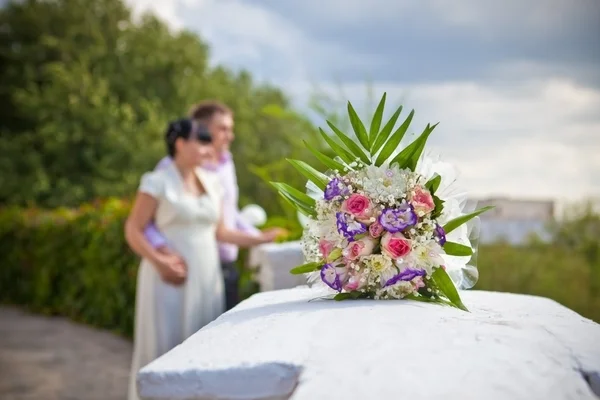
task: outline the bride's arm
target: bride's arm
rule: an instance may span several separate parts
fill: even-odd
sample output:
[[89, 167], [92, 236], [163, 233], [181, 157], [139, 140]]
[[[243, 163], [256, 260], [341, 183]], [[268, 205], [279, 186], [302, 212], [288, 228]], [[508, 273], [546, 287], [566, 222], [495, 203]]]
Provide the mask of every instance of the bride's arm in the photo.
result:
[[262, 244], [272, 242], [277, 236], [279, 232], [275, 230], [265, 232], [251, 233], [247, 233], [240, 230], [230, 229], [225, 226], [222, 216], [217, 226], [216, 236], [218, 241], [221, 242], [233, 244], [242, 247], [251, 247]]
[[145, 235], [144, 231], [149, 222], [153, 220], [158, 204], [157, 200], [153, 197], [146, 193], [138, 192], [134, 204], [125, 224], [125, 238], [131, 249], [140, 257], [145, 258], [154, 263], [159, 259], [159, 252], [154, 248]]

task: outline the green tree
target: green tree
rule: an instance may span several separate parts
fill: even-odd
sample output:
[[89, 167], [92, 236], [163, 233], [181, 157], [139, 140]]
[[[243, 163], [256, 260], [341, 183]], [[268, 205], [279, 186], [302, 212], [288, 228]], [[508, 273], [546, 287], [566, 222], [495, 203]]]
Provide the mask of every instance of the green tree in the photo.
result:
[[306, 119], [292, 111], [289, 101], [278, 88], [254, 83], [247, 72], [234, 73], [221, 66], [209, 67], [208, 45], [190, 31], [172, 33], [163, 22], [148, 14], [136, 23], [122, 0], [29, 0], [9, 2], [0, 12], [0, 99], [3, 105], [0, 123], [0, 204], [32, 204], [46, 207], [71, 206], [100, 197], [125, 196], [134, 193], [140, 174], [151, 168], [165, 154], [162, 133], [167, 121], [185, 114], [191, 105], [202, 99], [216, 98], [230, 105], [235, 112], [238, 138], [234, 147], [243, 202], [257, 201], [271, 213], [282, 211], [279, 203], [261, 179], [246, 166], [265, 167], [289, 155], [296, 157], [304, 150], [300, 140], [311, 135], [312, 126]]

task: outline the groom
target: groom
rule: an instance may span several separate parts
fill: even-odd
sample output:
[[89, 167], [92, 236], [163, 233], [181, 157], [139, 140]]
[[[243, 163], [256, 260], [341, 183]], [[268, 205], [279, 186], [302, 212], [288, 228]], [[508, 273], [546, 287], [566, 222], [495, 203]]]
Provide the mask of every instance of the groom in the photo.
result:
[[[223, 216], [225, 225], [231, 229], [242, 230], [249, 233], [258, 233], [260, 232], [241, 217], [238, 207], [239, 190], [233, 160], [230, 151], [230, 146], [234, 138], [233, 128], [234, 124], [232, 110], [223, 104], [215, 101], [206, 101], [198, 104], [191, 109], [189, 117], [207, 126], [212, 136], [212, 141], [217, 157], [213, 165], [206, 165], [205, 168], [210, 169], [218, 173], [224, 189], [224, 195]], [[219, 249], [222, 269], [225, 283], [226, 309], [229, 310], [239, 302], [238, 289], [239, 275], [235, 266], [238, 256], [238, 247], [231, 244], [219, 243]], [[153, 224], [148, 226], [145, 232], [147, 238], [154, 247], [166, 253], [171, 253], [164, 238]], [[165, 157], [157, 165], [157, 169], [163, 168], [173, 161], [169, 157]]]

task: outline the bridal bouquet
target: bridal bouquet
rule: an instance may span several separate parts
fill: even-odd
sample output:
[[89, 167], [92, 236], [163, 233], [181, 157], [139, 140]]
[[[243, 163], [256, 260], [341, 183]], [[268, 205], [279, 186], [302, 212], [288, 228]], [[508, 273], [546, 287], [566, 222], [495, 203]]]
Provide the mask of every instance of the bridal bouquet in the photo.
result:
[[[470, 261], [474, 248], [464, 230], [456, 235], [457, 241], [450, 241], [448, 237], [490, 207], [465, 214], [453, 195], [444, 195], [453, 182], [444, 182], [443, 176], [448, 167], [423, 155], [426, 142], [436, 125], [427, 125], [423, 132], [405, 148], [398, 148], [413, 118], [414, 111], [410, 112], [402, 124], [393, 130], [403, 108], [401, 106], [381, 128], [386, 95], [384, 94], [374, 114], [368, 131], [349, 102], [348, 112], [357, 142], [328, 121], [329, 126], [339, 141], [321, 130], [321, 134], [334, 156], [327, 155], [310, 144], [305, 144], [327, 171], [321, 172], [301, 160], [289, 160], [292, 165], [308, 179], [308, 194], [283, 183], [272, 183], [282, 197], [308, 218], [303, 237], [303, 251], [307, 263], [292, 270], [294, 274], [309, 274], [309, 281], [319, 281], [336, 292], [335, 300], [366, 298], [377, 299], [408, 299], [440, 303], [467, 310], [461, 301], [456, 286], [462, 278], [457, 272]], [[454, 281], [448, 271], [448, 264], [452, 264]]]

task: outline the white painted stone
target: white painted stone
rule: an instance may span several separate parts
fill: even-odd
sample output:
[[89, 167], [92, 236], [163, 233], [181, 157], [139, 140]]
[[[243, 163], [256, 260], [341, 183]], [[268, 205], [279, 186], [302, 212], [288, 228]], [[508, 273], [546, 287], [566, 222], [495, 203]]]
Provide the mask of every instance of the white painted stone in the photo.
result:
[[600, 372], [600, 326], [549, 299], [531, 296], [475, 291], [462, 292], [463, 300], [472, 312], [410, 301], [347, 301], [311, 300], [319, 295], [306, 287], [257, 294], [200, 331], [180, 346], [143, 369], [138, 376], [140, 393], [144, 399], [249, 400], [277, 399], [308, 400], [398, 399], [491, 400], [596, 400], [581, 371], [592, 377]]
[[300, 242], [275, 243], [271, 243], [255, 247], [250, 250], [249, 259], [250, 266], [254, 267], [258, 267], [258, 273], [257, 280], [262, 291], [268, 291], [292, 288], [306, 284], [306, 279], [304, 275], [293, 275], [288, 272], [296, 266], [304, 264], [304, 258]]

